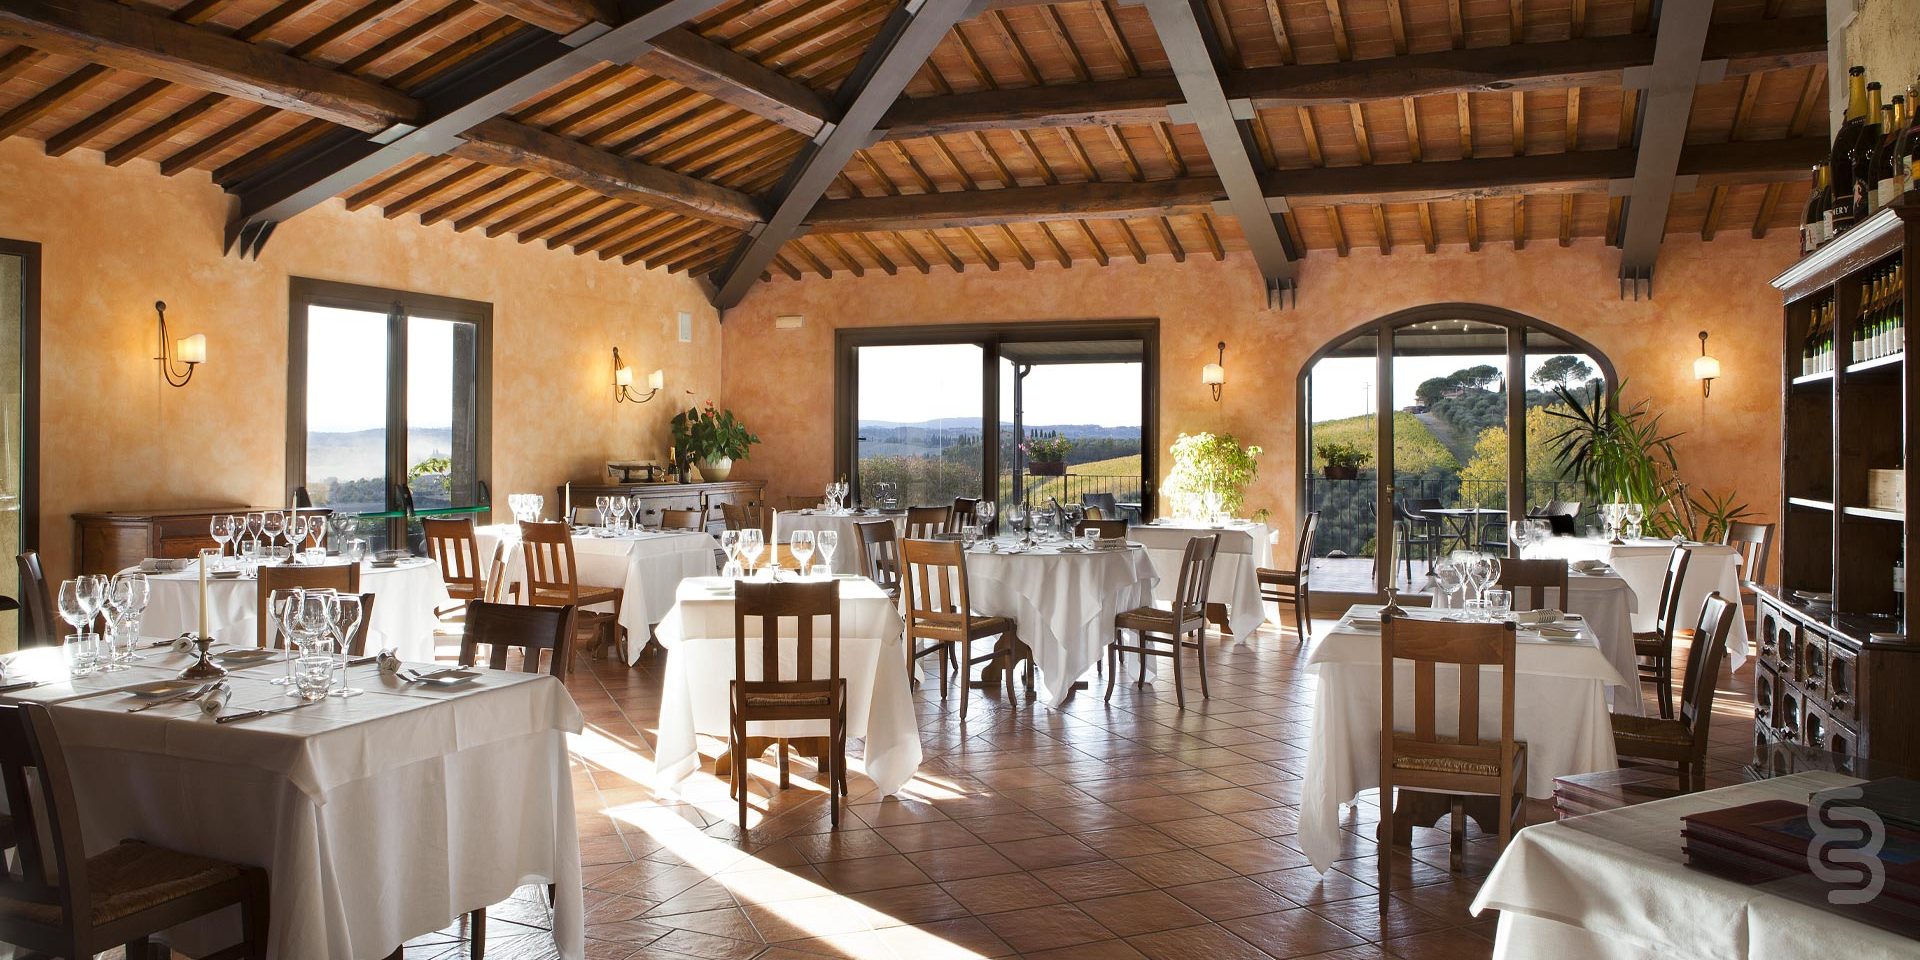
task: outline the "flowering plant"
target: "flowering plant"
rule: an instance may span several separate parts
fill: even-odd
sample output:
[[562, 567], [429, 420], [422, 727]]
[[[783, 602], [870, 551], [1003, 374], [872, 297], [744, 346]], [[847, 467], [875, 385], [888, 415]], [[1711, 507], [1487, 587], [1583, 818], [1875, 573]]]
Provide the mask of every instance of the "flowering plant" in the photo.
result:
[[1020, 445], [1020, 449], [1029, 461], [1048, 462], [1063, 461], [1073, 445], [1071, 440], [1062, 436], [1054, 435], [1033, 438]]

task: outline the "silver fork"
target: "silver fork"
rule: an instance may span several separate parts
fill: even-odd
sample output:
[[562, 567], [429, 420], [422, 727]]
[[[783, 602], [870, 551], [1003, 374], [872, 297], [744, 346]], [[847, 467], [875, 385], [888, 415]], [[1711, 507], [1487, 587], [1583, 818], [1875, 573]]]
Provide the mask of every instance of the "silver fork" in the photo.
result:
[[204, 684], [196, 689], [180, 694], [127, 708], [127, 712], [132, 713], [142, 712], [159, 706], [195, 700], [204, 695], [214, 684]]

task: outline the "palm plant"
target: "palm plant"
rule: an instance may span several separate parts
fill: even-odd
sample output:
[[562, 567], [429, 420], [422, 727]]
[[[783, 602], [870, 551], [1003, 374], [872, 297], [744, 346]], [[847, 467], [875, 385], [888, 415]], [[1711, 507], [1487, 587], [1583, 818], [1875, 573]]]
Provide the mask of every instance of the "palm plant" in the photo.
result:
[[1584, 391], [1562, 385], [1555, 389], [1562, 403], [1546, 411], [1567, 423], [1551, 439], [1565, 476], [1581, 483], [1592, 502], [1630, 502], [1642, 505], [1655, 533], [1665, 535], [1691, 527], [1676, 511], [1674, 486], [1678, 467], [1672, 442], [1679, 434], [1662, 434], [1661, 415], [1652, 413], [1644, 401], [1624, 410], [1607, 402], [1600, 384], [1595, 382]]

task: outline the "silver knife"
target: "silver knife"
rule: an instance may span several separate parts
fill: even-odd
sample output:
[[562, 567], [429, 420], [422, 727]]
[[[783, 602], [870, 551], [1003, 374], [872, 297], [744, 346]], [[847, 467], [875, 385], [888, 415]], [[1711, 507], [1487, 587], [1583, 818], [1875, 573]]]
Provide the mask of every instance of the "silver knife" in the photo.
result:
[[9, 684], [0, 687], [0, 693], [8, 693], [33, 688], [53, 682], [41, 680], [42, 681], [26, 681]]
[[127, 712], [132, 713], [142, 712], [159, 706], [198, 699], [211, 689], [212, 684], [202, 684], [196, 688], [190, 689], [184, 692], [127, 708]]
[[215, 723], [224, 724], [284, 713], [325, 702], [324, 698], [320, 700], [305, 701], [282, 707], [266, 709], [258, 709], [220, 716], [215, 718]]

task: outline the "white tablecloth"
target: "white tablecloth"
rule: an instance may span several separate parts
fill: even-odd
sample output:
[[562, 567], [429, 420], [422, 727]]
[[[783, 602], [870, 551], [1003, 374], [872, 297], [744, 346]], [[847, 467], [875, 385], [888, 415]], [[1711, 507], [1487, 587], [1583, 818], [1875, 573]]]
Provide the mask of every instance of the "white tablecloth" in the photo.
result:
[[[1526, 555], [1606, 561], [1628, 583], [1639, 600], [1633, 612], [1633, 631], [1645, 632], [1655, 629], [1660, 593], [1674, 545], [1670, 540], [1641, 539], [1614, 546], [1598, 538], [1554, 537], [1529, 547]], [[1740, 597], [1739, 554], [1730, 546], [1715, 544], [1688, 544], [1693, 553], [1682, 590], [1680, 628], [1692, 630], [1709, 594], [1716, 592], [1737, 603]], [[1740, 669], [1749, 653], [1749, 644], [1744, 616], [1735, 617], [1727, 642], [1731, 670]]]
[[[362, 564], [361, 590], [376, 596], [369, 627], [383, 645], [396, 647], [402, 659], [431, 661], [434, 655], [433, 632], [439, 623], [435, 610], [451, 602], [437, 564], [422, 557], [387, 569]], [[150, 598], [142, 626], [145, 634], [171, 636], [198, 628], [198, 574], [190, 564], [188, 571], [166, 574], [149, 574]], [[258, 580], [244, 578], [208, 581], [208, 625], [215, 638], [237, 645], [255, 646]]]
[[[628, 633], [627, 649], [630, 662], [637, 662], [646, 645], [651, 625], [661, 622], [673, 605], [676, 588], [687, 577], [710, 576], [717, 572], [714, 556], [719, 546], [711, 535], [693, 531], [633, 533], [612, 538], [580, 533], [572, 537], [579, 578], [583, 586], [623, 588], [620, 624]], [[496, 543], [506, 548], [503, 578], [507, 586], [523, 582], [525, 563], [516, 525], [497, 525], [481, 528], [476, 536], [482, 557], [490, 557]]]
[[1544, 957], [1566, 960], [1682, 958], [1696, 960], [1772, 960], [1776, 958], [1843, 957], [1849, 960], [1912, 958], [1920, 951], [1913, 940], [1747, 885], [1687, 868], [1682, 850], [1681, 817], [1776, 798], [1804, 803], [1812, 793], [1860, 781], [1833, 773], [1805, 773], [1703, 792], [1528, 828], [1518, 833], [1482, 886], [1471, 908], [1475, 915], [1492, 908], [1501, 912], [1495, 956], [1509, 960]]
[[[1567, 598], [1563, 600], [1548, 593], [1546, 601], [1549, 605], [1561, 604], [1565, 612], [1579, 615], [1585, 619], [1603, 654], [1624, 679], [1637, 677], [1637, 662], [1634, 651], [1631, 615], [1637, 601], [1634, 593], [1625, 580], [1617, 575], [1588, 575], [1569, 569]], [[1609, 687], [1607, 693], [1612, 712], [1642, 716], [1644, 709], [1638, 686], [1630, 687]], [[1460, 592], [1449, 598], [1436, 593], [1432, 597], [1434, 608], [1447, 608], [1461, 598]]]
[[1157, 576], [1144, 548], [1064, 554], [1055, 546], [1038, 546], [1016, 555], [1005, 552], [1012, 540], [1006, 540], [997, 554], [978, 546], [967, 555], [970, 602], [975, 614], [1016, 619], [1020, 639], [1031, 647], [1040, 673], [1038, 692], [1044, 702], [1057, 707], [1072, 693], [1072, 684], [1092, 670], [1113, 638], [1115, 615], [1151, 603]]
[[[559, 893], [553, 930], [562, 956], [578, 959], [584, 952], [579, 854], [566, 733], [582, 730], [582, 717], [559, 681], [547, 675], [492, 672], [464, 690], [408, 690], [370, 664], [350, 670], [349, 680], [367, 695], [326, 701], [293, 713], [218, 726], [190, 703], [130, 714], [128, 696], [106, 695], [57, 703], [50, 708], [73, 772], [90, 853], [128, 836], [202, 855], [265, 867], [271, 874], [270, 958], [384, 958], [404, 940], [439, 929], [466, 911], [505, 900], [521, 884], [554, 882]], [[281, 669], [277, 661], [229, 675], [235, 694], [229, 710], [294, 703], [266, 681]], [[238, 939], [238, 910], [178, 928], [169, 939], [195, 955]]]
[[[1338, 807], [1378, 784], [1381, 705], [1380, 701], [1381, 637], [1378, 631], [1361, 632], [1345, 619], [1316, 641], [1308, 666], [1319, 675], [1307, 768], [1303, 783], [1298, 832], [1302, 849], [1321, 872], [1329, 869], [1339, 848]], [[1517, 652], [1515, 721], [1517, 738], [1528, 743], [1528, 797], [1550, 798], [1555, 777], [1616, 768], [1617, 758], [1603, 690], [1608, 686], [1624, 686], [1626, 682], [1600, 652], [1587, 630], [1579, 642], [1520, 640]], [[1501, 715], [1498, 668], [1485, 669], [1481, 686], [1481, 731], [1498, 733]], [[1437, 725], [1443, 732], [1456, 729], [1458, 682], [1443, 673], [1438, 683]], [[1406, 678], [1396, 683], [1400, 713], [1411, 717], [1413, 690], [1410, 665], [1402, 665]], [[1347, 617], [1377, 619], [1379, 606], [1355, 605]], [[1443, 615], [1413, 608], [1408, 615], [1423, 618]]]
[[[726, 740], [729, 722], [729, 683], [734, 677], [734, 609], [732, 581], [714, 576], [682, 581], [675, 604], [656, 629], [668, 656], [661, 701], [655, 765], [667, 782], [678, 782], [699, 768], [696, 733]], [[841, 582], [841, 674], [848, 683], [848, 738], [865, 738], [864, 770], [884, 795], [896, 793], [917, 772], [922, 755], [917, 722], [907, 680], [900, 615], [887, 595], [866, 578], [843, 578]], [[825, 721], [757, 722], [749, 727], [749, 736], [812, 737], [828, 734]], [[827, 621], [816, 620], [815, 675], [824, 675], [828, 665]], [[749, 645], [749, 657], [758, 660], [758, 642]]]
[[[780, 511], [774, 515], [773, 534], [775, 544], [788, 542], [794, 530], [833, 531], [838, 533], [839, 543], [831, 565], [834, 574], [866, 574], [862, 564], [860, 540], [856, 524], [881, 519], [891, 519], [895, 525], [897, 537], [905, 537], [905, 514], [832, 514], [816, 512]], [[816, 548], [813, 562], [818, 565], [823, 558]]]
[[1209, 601], [1228, 605], [1231, 633], [1244, 639], [1265, 620], [1264, 605], [1260, 599], [1256, 568], [1273, 566], [1269, 527], [1260, 523], [1235, 524], [1221, 528], [1157, 523], [1130, 527], [1128, 538], [1143, 545], [1159, 579], [1154, 598], [1163, 603], [1170, 603], [1178, 586], [1179, 569], [1187, 543], [1192, 537], [1221, 534], [1209, 590]]

